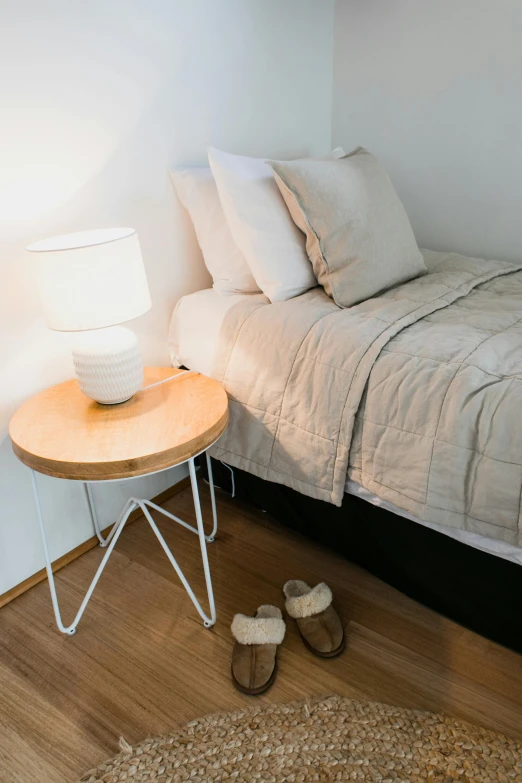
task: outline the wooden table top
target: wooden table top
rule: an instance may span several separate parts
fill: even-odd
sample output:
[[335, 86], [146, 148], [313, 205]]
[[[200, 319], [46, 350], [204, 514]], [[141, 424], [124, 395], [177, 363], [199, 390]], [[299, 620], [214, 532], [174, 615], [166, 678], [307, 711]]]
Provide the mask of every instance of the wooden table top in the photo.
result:
[[[217, 381], [198, 374], [174, 380], [138, 393], [127, 402], [114, 405], [102, 405], [86, 397], [80, 390], [76, 379], [46, 389], [23, 404], [11, 419], [9, 430], [15, 454], [25, 464], [37, 471], [55, 477], [87, 481], [120, 479], [151, 473], [186, 461], [211, 445], [225, 430], [228, 420], [228, 402], [226, 392]], [[145, 369], [144, 386], [182, 372], [173, 368], [154, 367]]]

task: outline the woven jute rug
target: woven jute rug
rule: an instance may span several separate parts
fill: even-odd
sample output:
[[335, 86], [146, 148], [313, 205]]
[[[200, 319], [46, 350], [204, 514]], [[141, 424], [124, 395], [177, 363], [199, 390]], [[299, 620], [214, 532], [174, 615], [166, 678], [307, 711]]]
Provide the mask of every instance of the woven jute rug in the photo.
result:
[[257, 781], [261, 783], [300, 783], [311, 781], [412, 781], [464, 781], [478, 783], [522, 781], [522, 744], [501, 734], [430, 713], [329, 696], [298, 703], [260, 707], [208, 716], [191, 722], [184, 728], [171, 734], [150, 739], [126, 750], [83, 777], [82, 783], [206, 783], [212, 781]]

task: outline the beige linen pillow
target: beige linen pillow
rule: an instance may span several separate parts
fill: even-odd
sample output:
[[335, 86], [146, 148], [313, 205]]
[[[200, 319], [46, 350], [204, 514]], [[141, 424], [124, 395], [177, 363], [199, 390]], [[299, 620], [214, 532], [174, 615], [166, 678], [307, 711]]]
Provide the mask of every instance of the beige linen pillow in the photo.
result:
[[276, 181], [295, 223], [306, 234], [306, 247], [318, 282], [340, 307], [348, 307], [372, 297], [382, 291], [426, 272], [426, 268], [404, 208], [385, 170], [374, 156], [365, 149], [360, 147], [339, 160], [302, 159], [288, 162], [268, 161], [274, 172]]

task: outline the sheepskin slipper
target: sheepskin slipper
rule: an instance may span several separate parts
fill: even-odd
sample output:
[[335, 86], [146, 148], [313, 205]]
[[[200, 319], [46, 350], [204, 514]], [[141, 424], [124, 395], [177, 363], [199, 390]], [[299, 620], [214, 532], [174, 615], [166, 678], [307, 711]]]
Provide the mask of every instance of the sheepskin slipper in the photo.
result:
[[312, 589], [306, 582], [299, 580], [289, 580], [283, 588], [286, 599], [286, 609], [289, 615], [296, 620], [303, 641], [310, 651], [323, 658], [329, 658], [337, 656], [344, 650], [345, 644], [344, 630], [338, 615], [332, 604], [332, 594], [330, 588], [324, 583], [319, 583]]
[[282, 642], [285, 635], [286, 627], [280, 608], [270, 605], [263, 605], [258, 608], [255, 618], [242, 614], [236, 614], [231, 625], [231, 631], [236, 640], [233, 650], [231, 672], [234, 685], [245, 694], [258, 695], [265, 692], [274, 682], [277, 669], [277, 648]]

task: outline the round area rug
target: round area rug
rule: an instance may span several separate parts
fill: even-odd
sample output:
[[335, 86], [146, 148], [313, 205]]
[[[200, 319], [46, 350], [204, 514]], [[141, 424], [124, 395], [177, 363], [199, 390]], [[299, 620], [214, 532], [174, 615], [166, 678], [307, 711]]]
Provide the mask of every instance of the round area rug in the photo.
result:
[[81, 783], [207, 783], [211, 781], [257, 781], [261, 783], [300, 783], [311, 781], [410, 781], [464, 781], [478, 783], [522, 781], [522, 744], [501, 734], [430, 713], [329, 696], [286, 705], [274, 705], [208, 716], [191, 722], [184, 728], [172, 734], [147, 740], [132, 748], [128, 745], [125, 751], [84, 776]]

